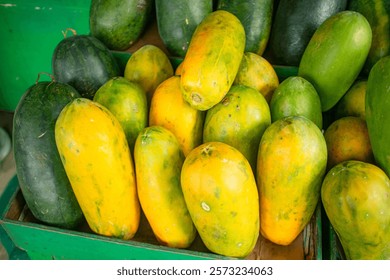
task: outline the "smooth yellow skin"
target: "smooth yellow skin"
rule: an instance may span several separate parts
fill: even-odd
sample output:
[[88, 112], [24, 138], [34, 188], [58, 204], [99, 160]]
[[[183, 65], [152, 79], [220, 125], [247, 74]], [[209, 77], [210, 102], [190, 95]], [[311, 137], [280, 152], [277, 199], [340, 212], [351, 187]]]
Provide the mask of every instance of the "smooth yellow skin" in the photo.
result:
[[249, 52], [245, 52], [237, 74], [234, 81], [234, 84], [245, 85], [253, 88], [257, 90], [264, 96], [268, 103], [270, 103], [274, 91], [279, 85], [279, 80], [274, 68], [266, 59], [257, 54]]
[[208, 142], [197, 147], [187, 156], [184, 162], [181, 175], [181, 182], [185, 200], [193, 221], [204, 243], [209, 250], [218, 254], [234, 257], [245, 257], [253, 250], [259, 235], [259, 203], [256, 182], [250, 166], [245, 157], [236, 149], [227, 144], [220, 142]]
[[260, 206], [261, 234], [270, 241], [280, 245], [288, 245], [292, 243], [308, 223], [314, 212], [319, 199], [321, 182], [325, 173], [327, 157], [326, 143], [320, 130], [313, 122], [303, 117], [286, 117], [271, 124], [264, 133], [260, 143], [257, 164], [257, 181], [260, 197]]
[[155, 90], [159, 84], [174, 74], [173, 67], [167, 55], [159, 48], [153, 45], [145, 45], [139, 49], [132, 54], [126, 64], [124, 73], [124, 77], [129, 80], [136, 83], [140, 84], [147, 94], [148, 105], [150, 103], [151, 99]]
[[236, 16], [224, 10], [217, 10], [206, 16], [196, 29], [193, 35], [181, 67], [181, 83], [183, 90], [183, 97], [190, 105], [199, 110], [203, 111], [207, 110], [219, 102], [225, 96], [233, 82], [238, 70], [245, 48], [245, 33], [244, 28]]
[[181, 76], [182, 71], [182, 67], [183, 63], [181, 62], [177, 67], [175, 70], [175, 75], [180, 76]]
[[202, 139], [203, 123], [205, 115], [204, 112], [195, 109], [188, 104], [183, 98], [180, 83], [180, 77], [176, 76], [173, 76], [162, 83], [156, 90], [152, 99], [149, 114], [149, 126], [157, 125], [165, 127], [173, 133], [177, 138], [181, 148], [185, 156], [194, 148], [202, 143]]
[[138, 193], [139, 199], [144, 213], [156, 237], [161, 244], [171, 247], [180, 248], [188, 248], [196, 237], [196, 231], [186, 205], [181, 188], [180, 177], [181, 168], [184, 160], [184, 156], [177, 140], [173, 133], [161, 126], [152, 126], [144, 129], [138, 136], [135, 146], [134, 155]]
[[138, 229], [140, 216], [140, 207], [137, 195], [134, 166], [124, 132], [119, 122], [105, 107], [88, 99], [78, 98], [67, 105], [60, 114], [57, 120], [55, 128], [55, 139], [60, 156], [74, 192], [91, 230], [98, 234], [126, 239], [132, 238]]

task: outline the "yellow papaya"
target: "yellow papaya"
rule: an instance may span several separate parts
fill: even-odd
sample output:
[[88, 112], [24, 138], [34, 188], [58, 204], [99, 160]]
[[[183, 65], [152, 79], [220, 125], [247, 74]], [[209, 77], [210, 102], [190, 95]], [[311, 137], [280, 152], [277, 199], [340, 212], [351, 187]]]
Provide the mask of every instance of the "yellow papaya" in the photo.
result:
[[140, 217], [140, 207], [136, 187], [135, 172], [131, 155], [124, 131], [119, 122], [108, 109], [96, 102], [83, 98], [77, 98], [64, 107], [55, 123], [55, 140], [60, 157], [74, 193], [89, 226], [97, 234], [125, 239], [129, 239], [133, 237], [138, 229]]
[[189, 212], [201, 238], [207, 248], [214, 253], [232, 257], [245, 257], [253, 250], [258, 239], [259, 233], [259, 204], [257, 188], [254, 175], [247, 159], [236, 148], [221, 142], [208, 142], [197, 147], [188, 154], [183, 165], [181, 175], [181, 182], [184, 196]]
[[147, 95], [148, 106], [149, 105], [155, 89], [157, 88], [160, 83], [174, 74], [173, 66], [168, 57], [160, 48], [154, 45], [147, 44], [135, 51], [130, 57], [125, 65], [124, 76], [128, 80], [139, 84], [143, 88]]
[[184, 160], [184, 156], [179, 144], [174, 134], [167, 129], [161, 126], [150, 126], [141, 131], [137, 138], [134, 151], [134, 158], [136, 170], [137, 189], [140, 202], [144, 213], [156, 237], [160, 243], [170, 247], [181, 248], [186, 248], [190, 246], [196, 235], [196, 231], [186, 205], [181, 187], [180, 178], [180, 173]]
[[260, 229], [263, 236], [274, 243], [281, 245], [288, 245], [294, 241], [310, 220], [314, 212], [319, 199], [322, 180], [326, 170], [327, 158], [327, 149], [325, 140], [319, 128], [310, 120], [302, 116], [289, 116], [278, 120], [270, 125], [265, 131], [260, 142], [257, 161], [257, 181], [260, 197]]
[[323, 181], [321, 189], [321, 197], [326, 214], [335, 231], [338, 236], [347, 259], [356, 260], [390, 260], [390, 180], [382, 169], [372, 164], [355, 160], [347, 160], [333, 167], [326, 175]]
[[149, 126], [158, 125], [162, 126], [170, 130], [176, 137], [185, 156], [194, 148], [202, 143], [202, 139], [203, 123], [205, 115], [204, 112], [197, 110], [191, 106], [183, 99], [179, 76], [173, 76], [160, 84], [155, 91], [151, 103], [149, 114]]
[[244, 53], [245, 45], [245, 33], [244, 28], [239, 19], [231, 13], [223, 10], [217, 10], [207, 15], [198, 26], [194, 32], [187, 51], [181, 66], [181, 83], [184, 98], [190, 105], [199, 110], [207, 110], [222, 100], [227, 93], [233, 82], [237, 73]]

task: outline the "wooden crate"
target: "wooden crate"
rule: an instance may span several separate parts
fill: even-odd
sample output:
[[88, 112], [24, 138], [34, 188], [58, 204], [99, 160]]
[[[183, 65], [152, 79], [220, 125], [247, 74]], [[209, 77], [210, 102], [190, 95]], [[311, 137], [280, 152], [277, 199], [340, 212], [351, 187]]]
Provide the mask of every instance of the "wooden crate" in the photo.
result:
[[[157, 260], [161, 259], [182, 260], [232, 259], [208, 251], [198, 236], [190, 248], [186, 249], [175, 249], [160, 245], [154, 236], [146, 219], [142, 217], [139, 229], [136, 235], [132, 240], [126, 241], [115, 238], [104, 237], [93, 233], [85, 222], [75, 230], [66, 230], [42, 224], [33, 217], [25, 202], [19, 187], [16, 175], [9, 183], [0, 199], [0, 232], [1, 240], [8, 252], [11, 259], [69, 259], [75, 260], [84, 259], [92, 260], [99, 259], [107, 260], [116, 259]], [[291, 245], [287, 246], [276, 245], [260, 236], [254, 250], [246, 259], [259, 260], [263, 259], [270, 260], [307, 260], [322, 259], [321, 222], [321, 213], [319, 205], [310, 222], [304, 230]]]

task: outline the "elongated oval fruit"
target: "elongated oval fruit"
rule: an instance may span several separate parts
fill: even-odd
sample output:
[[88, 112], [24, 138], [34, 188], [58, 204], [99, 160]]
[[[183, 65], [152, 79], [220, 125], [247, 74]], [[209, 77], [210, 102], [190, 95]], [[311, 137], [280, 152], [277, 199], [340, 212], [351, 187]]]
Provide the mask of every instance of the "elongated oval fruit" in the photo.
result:
[[172, 76], [174, 72], [173, 67], [167, 55], [157, 46], [147, 44], [138, 49], [131, 55], [126, 64], [124, 72], [124, 77], [133, 82], [139, 83], [146, 93], [148, 104], [149, 106], [155, 90], [159, 85], [161, 83]]
[[126, 50], [136, 42], [145, 30], [148, 23], [152, 15], [152, 9], [155, 1], [147, 0], [112, 0], [108, 1], [102, 0], [92, 0], [90, 6], [89, 23], [91, 35], [99, 39], [111, 50]]
[[308, 44], [302, 56], [299, 66], [298, 75], [304, 78], [313, 84], [320, 97], [322, 107], [322, 111], [327, 111], [335, 105], [347, 91], [356, 79], [362, 69], [370, 49], [372, 37], [372, 33], [370, 25], [364, 16], [357, 12], [351, 11], [343, 11], [332, 16], [322, 23], [315, 32]]
[[363, 68], [363, 74], [368, 75], [375, 63], [379, 61], [383, 57], [390, 55], [390, 1], [386, 0], [376, 0], [372, 1], [358, 0], [349, 0], [348, 3], [348, 9], [358, 12], [365, 16], [369, 23], [372, 29], [372, 42], [370, 50], [367, 59]]
[[374, 156], [378, 166], [384, 170], [389, 177], [390, 175], [390, 129], [389, 131], [390, 120], [390, 55], [379, 60], [372, 68], [368, 77], [365, 100], [365, 109], [367, 126], [370, 140]]
[[131, 156], [125, 134], [119, 122], [109, 110], [100, 104], [85, 98], [77, 98], [66, 106], [60, 113], [55, 126], [55, 140], [63, 164], [77, 199], [91, 230], [98, 234], [125, 239], [129, 239], [133, 237], [138, 228], [140, 216], [140, 207], [137, 195], [135, 173]]
[[272, 0], [253, 0], [244, 2], [241, 0], [219, 0], [217, 8], [228, 11], [236, 15], [244, 26], [246, 37], [246, 42], [245, 51], [255, 53], [259, 55], [262, 55], [267, 45], [271, 30], [274, 1]]
[[270, 107], [272, 122], [274, 122], [286, 116], [300, 115], [306, 117], [312, 121], [321, 129], [323, 125], [321, 105], [320, 99], [317, 92], [311, 83], [301, 77], [295, 76], [290, 76], [281, 83], [275, 91], [270, 102]]
[[108, 109], [115, 116], [122, 126], [131, 151], [133, 151], [136, 139], [140, 131], [146, 127], [148, 123], [148, 111], [146, 94], [142, 87], [138, 83], [132, 82], [123, 77], [118, 76], [111, 79], [101, 86], [96, 93], [92, 101], [98, 102]]
[[208, 14], [212, 12], [213, 0], [185, 0], [187, 1], [179, 0], [178, 1], [172, 0], [155, 0], [156, 17], [158, 28], [158, 32], [169, 52], [173, 56], [180, 57], [184, 57], [187, 51], [193, 33], [198, 25], [204, 18]]
[[196, 230], [186, 205], [181, 187], [180, 178], [181, 169], [184, 161], [184, 156], [179, 144], [174, 134], [167, 129], [161, 126], [150, 126], [141, 131], [135, 144], [134, 157], [136, 172], [137, 187], [139, 199], [144, 213], [156, 237], [160, 243], [170, 247], [181, 248], [186, 248], [190, 246], [196, 236]]
[[342, 162], [331, 169], [326, 175], [322, 184], [321, 195], [324, 208], [327, 216], [340, 240], [342, 246], [347, 259], [356, 260], [390, 260], [390, 181], [386, 174], [378, 167], [369, 163], [353, 160]]
[[254, 172], [256, 169], [257, 154], [260, 140], [265, 130], [271, 123], [271, 116], [268, 104], [264, 96], [253, 88], [242, 85], [233, 85], [222, 101], [207, 111], [203, 133], [203, 142], [219, 141], [231, 145], [237, 149], [246, 157]]
[[190, 152], [183, 164], [181, 175], [181, 181], [184, 197], [190, 214], [203, 242], [209, 250], [218, 254], [235, 257], [245, 257], [253, 250], [259, 235], [259, 207], [258, 194], [255, 179], [248, 161], [238, 150], [227, 144], [220, 142], [209, 142], [199, 146]]
[[173, 76], [160, 84], [155, 91], [152, 99], [149, 114], [149, 126], [157, 125], [162, 126], [170, 130], [176, 137], [185, 156], [194, 148], [202, 143], [203, 124], [205, 113], [190, 106], [183, 98], [182, 91], [180, 85], [180, 76]]
[[268, 44], [268, 48], [271, 53], [273, 63], [277, 65], [281, 65], [298, 66], [305, 49], [316, 30], [326, 19], [333, 15], [346, 9], [347, 7], [347, 0], [323, 0], [319, 1], [307, 0], [279, 0], [273, 20], [270, 39]]
[[183, 97], [190, 105], [199, 110], [207, 110], [222, 100], [227, 93], [234, 80], [241, 62], [245, 47], [245, 32], [243, 26], [237, 17], [229, 12], [223, 10], [219, 10], [208, 14], [195, 30], [185, 57], [183, 61], [181, 76], [181, 85], [183, 89]]
[[294, 241], [310, 220], [314, 212], [319, 199], [322, 180], [326, 170], [327, 156], [327, 149], [325, 140], [320, 130], [311, 120], [301, 116], [290, 116], [281, 119], [271, 124], [264, 133], [259, 148], [257, 166], [257, 182], [260, 196], [261, 222], [261, 234], [270, 241], [280, 245], [288, 245]]
[[62, 109], [70, 102], [76, 98], [80, 97], [79, 93], [72, 87], [66, 84], [50, 81], [52, 82], [39, 82], [28, 89], [19, 102], [13, 118], [13, 148], [18, 181], [27, 205], [35, 218], [47, 224], [65, 228], [74, 228], [82, 221], [83, 215], [61, 161], [55, 142], [55, 122]]

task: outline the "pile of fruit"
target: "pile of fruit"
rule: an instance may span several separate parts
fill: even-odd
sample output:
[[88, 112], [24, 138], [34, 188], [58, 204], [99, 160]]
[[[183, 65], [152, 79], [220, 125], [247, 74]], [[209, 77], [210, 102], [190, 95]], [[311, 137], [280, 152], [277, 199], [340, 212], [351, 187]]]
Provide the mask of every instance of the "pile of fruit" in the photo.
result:
[[[137, 233], [142, 210], [157, 240], [164, 246], [187, 249], [198, 234], [209, 251], [222, 255], [243, 258], [252, 252], [260, 235], [276, 244], [289, 246], [309, 222], [320, 200], [341, 242], [347, 259], [390, 259], [390, 90], [389, 1], [379, 0], [372, 5], [360, 0], [338, 1], [281, 0], [235, 1], [91, 1], [90, 35], [78, 35], [74, 30], [68, 29], [52, 54], [53, 77], [51, 82], [38, 82], [29, 88], [19, 103], [14, 116], [14, 151], [19, 183], [27, 204], [35, 217], [44, 223], [64, 228], [75, 228], [84, 218], [94, 233], [129, 240]], [[111, 51], [126, 50], [140, 38], [155, 12], [159, 34], [170, 54], [153, 45], [146, 45], [133, 52], [122, 72]], [[278, 77], [272, 64], [295, 66], [298, 73], [283, 80]], [[181, 63], [175, 68], [171, 62], [169, 55], [181, 58]]]

